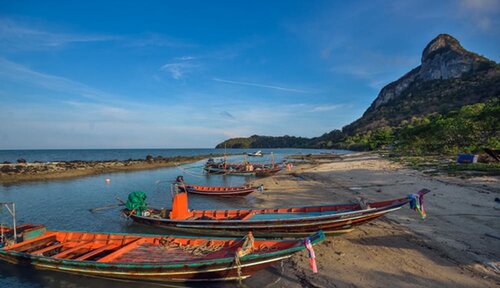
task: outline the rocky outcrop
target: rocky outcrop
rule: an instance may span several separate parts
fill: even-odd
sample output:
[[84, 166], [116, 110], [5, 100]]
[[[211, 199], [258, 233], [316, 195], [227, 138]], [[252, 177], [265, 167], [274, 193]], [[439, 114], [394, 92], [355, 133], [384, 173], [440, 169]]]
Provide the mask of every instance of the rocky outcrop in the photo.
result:
[[[498, 96], [500, 89], [499, 85], [500, 69], [496, 63], [484, 57], [464, 49], [457, 39], [447, 34], [440, 34], [427, 45], [423, 51], [420, 65], [409, 72], [399, 79], [385, 86], [361, 118], [343, 128], [344, 133], [351, 134], [365, 131], [387, 125], [397, 125], [402, 120], [421, 115], [434, 112], [443, 112], [449, 108], [456, 108], [494, 97]], [[439, 101], [453, 101], [445, 110]], [[405, 114], [396, 106], [402, 106], [410, 109], [403, 109]], [[443, 99], [443, 95], [448, 95], [452, 99]]]
[[207, 154], [209, 155], [164, 157], [160, 156], [154, 157], [149, 155], [144, 159], [131, 159], [123, 161], [117, 160], [95, 161], [83, 161], [77, 160], [73, 161], [45, 162], [34, 161], [33, 163], [26, 162], [20, 163], [6, 163], [0, 164], [0, 183], [9, 183], [25, 181], [32, 181], [67, 178], [106, 173], [153, 169], [172, 166], [197, 161], [206, 158], [224, 156], [221, 154]]

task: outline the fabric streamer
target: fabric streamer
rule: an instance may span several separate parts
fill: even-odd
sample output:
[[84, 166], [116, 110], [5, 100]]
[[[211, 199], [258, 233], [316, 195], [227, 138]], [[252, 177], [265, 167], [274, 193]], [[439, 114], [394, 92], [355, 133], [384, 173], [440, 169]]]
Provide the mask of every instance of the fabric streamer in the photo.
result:
[[315, 255], [311, 242], [309, 238], [305, 238], [304, 243], [309, 255], [310, 265], [313, 271], [313, 273], [318, 273], [317, 265], [316, 264]]
[[410, 208], [418, 212], [422, 219], [425, 219], [426, 217], [426, 213], [424, 209], [424, 195], [423, 193], [420, 193], [416, 194], [411, 194], [407, 197], [411, 200], [410, 203]]

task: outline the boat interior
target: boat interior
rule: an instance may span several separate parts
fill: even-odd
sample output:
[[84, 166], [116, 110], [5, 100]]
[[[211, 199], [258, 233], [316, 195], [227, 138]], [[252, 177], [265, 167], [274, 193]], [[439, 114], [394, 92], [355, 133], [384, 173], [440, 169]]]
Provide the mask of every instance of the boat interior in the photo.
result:
[[[90, 261], [104, 263], [111, 263], [115, 262], [122, 263], [169, 262], [200, 260], [233, 257], [238, 249], [245, 245], [246, 240], [251, 238], [252, 252], [257, 254], [290, 248], [302, 245], [301, 241], [287, 241], [255, 240], [251, 235], [238, 239], [177, 238], [169, 236], [150, 236], [119, 234], [110, 234], [79, 232], [49, 231], [43, 226], [31, 225], [28, 229], [33, 237], [25, 237], [21, 231], [21, 241], [12, 245], [4, 247], [3, 250], [27, 253], [33, 255], [69, 260], [82, 261]], [[24, 229], [20, 226], [20, 230]]]
[[174, 196], [172, 204], [172, 210], [164, 210], [150, 209], [150, 216], [154, 218], [178, 220], [281, 220], [299, 218], [314, 217], [331, 215], [348, 212], [361, 211], [368, 209], [379, 209], [387, 207], [391, 207], [404, 204], [408, 202], [408, 198], [403, 198], [392, 200], [378, 202], [351, 204], [345, 204], [318, 206], [260, 209], [217, 210], [189, 210], [187, 193], [179, 193]]

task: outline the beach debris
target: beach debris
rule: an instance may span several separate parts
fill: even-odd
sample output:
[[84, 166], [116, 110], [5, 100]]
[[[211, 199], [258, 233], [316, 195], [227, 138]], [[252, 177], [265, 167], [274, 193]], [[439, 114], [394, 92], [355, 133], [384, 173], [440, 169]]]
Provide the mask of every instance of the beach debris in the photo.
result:
[[350, 187], [349, 190], [353, 190], [354, 191], [363, 189], [360, 187]]

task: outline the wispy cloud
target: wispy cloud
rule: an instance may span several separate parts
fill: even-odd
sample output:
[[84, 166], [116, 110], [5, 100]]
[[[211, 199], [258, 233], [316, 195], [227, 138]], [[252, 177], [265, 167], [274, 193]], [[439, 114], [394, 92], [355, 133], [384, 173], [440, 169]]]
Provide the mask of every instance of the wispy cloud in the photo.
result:
[[107, 104], [97, 103], [93, 103], [77, 101], [63, 101], [63, 105], [64, 103], [76, 111], [87, 111], [85, 113], [87, 117], [91, 116], [90, 117], [96, 120], [115, 121], [122, 121], [129, 122], [140, 117], [136, 117], [135, 113], [128, 109], [123, 108], [114, 106]]
[[182, 62], [177, 62], [175, 63], [168, 63], [163, 65], [160, 69], [169, 73], [173, 79], [178, 80], [182, 79], [187, 74], [192, 72], [195, 68], [199, 67], [199, 65], [190, 63]]
[[[159, 33], [147, 33], [123, 36], [124, 35], [111, 35], [91, 33], [68, 32], [64, 27], [52, 27], [47, 24], [38, 22], [32, 19], [21, 21], [5, 17], [0, 17], [0, 48], [15, 50], [39, 50], [61, 48], [71, 44], [115, 41], [126, 47], [135, 47], [139, 48], [150, 47], [185, 48], [197, 47], [196, 44], [191, 43]], [[195, 58], [184, 58], [178, 60], [191, 60]]]
[[211, 80], [218, 82], [232, 84], [238, 85], [249, 86], [278, 90], [282, 91], [300, 93], [310, 93], [309, 91], [298, 89], [280, 86], [264, 84], [260, 83], [249, 82], [235, 81], [218, 78], [214, 78]]
[[311, 112], [327, 112], [331, 111], [338, 110], [338, 109], [343, 107], [343, 105], [318, 105], [320, 106], [316, 106], [312, 107]]
[[112, 41], [120, 38], [116, 36], [95, 34], [86, 34], [70, 33], [53, 30], [55, 29], [40, 28], [41, 25], [31, 25], [27, 23], [15, 21], [9, 18], [0, 18], [0, 47], [11, 49], [33, 50], [40, 49], [44, 49], [58, 47], [73, 43], [97, 42]]
[[124, 38], [127, 46], [138, 47], [146, 47], [150, 46], [155, 47], [180, 48], [190, 48], [195, 47], [198, 45], [191, 43], [182, 40], [158, 33], [146, 33], [146, 34], [131, 36], [133, 37]]
[[47, 74], [33, 70], [23, 65], [10, 61], [6, 59], [0, 58], [0, 74], [3, 79], [8, 79], [15, 82], [42, 87], [52, 91], [56, 91], [79, 96], [90, 99], [97, 100], [110, 99], [115, 97], [110, 94], [91, 87], [89, 86], [63, 77]]
[[186, 61], [193, 60], [197, 59], [197, 57], [191, 56], [181, 56], [183, 57], [178, 57], [174, 58], [175, 60], [180, 61]]
[[332, 73], [350, 75], [366, 81], [366, 84], [374, 89], [379, 89], [390, 82], [395, 80], [406, 72], [418, 65], [420, 61], [417, 55], [413, 56], [403, 56], [399, 55], [391, 56], [373, 52], [359, 51], [356, 60], [345, 63], [341, 62], [332, 64], [333, 66], [331, 69]]
[[498, 30], [500, 6], [500, 1], [496, 0], [461, 0], [459, 6], [459, 12], [463, 18], [467, 18], [474, 23], [476, 27], [482, 30], [486, 31], [494, 29]]

